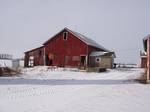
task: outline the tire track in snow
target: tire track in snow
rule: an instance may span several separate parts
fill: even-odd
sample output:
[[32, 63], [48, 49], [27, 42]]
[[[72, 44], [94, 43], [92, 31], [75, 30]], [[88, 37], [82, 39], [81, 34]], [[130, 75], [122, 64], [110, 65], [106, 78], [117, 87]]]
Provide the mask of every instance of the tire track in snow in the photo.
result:
[[69, 92], [71, 92], [79, 89], [82, 87], [77, 86], [79, 87], [75, 86], [65, 86], [65, 90], [64, 87], [58, 86], [39, 86], [41, 87], [35, 86], [33, 86], [29, 87], [31, 86], [21, 87], [12, 87], [10, 86], [8, 87], [4, 89], [3, 88], [3, 92], [0, 92], [0, 99], [16, 99], [30, 97], [36, 96], [49, 95], [54, 95], [56, 93], [61, 93], [65, 91], [66, 88], [68, 93]]
[[15, 88], [15, 91], [14, 89], [10, 90], [9, 89], [4, 91], [5, 92], [0, 92], [0, 99], [15, 99], [27, 97], [38, 96], [48, 94], [52, 94], [50, 95], [54, 94], [53, 89], [54, 88], [42, 87], [28, 87], [24, 88]]

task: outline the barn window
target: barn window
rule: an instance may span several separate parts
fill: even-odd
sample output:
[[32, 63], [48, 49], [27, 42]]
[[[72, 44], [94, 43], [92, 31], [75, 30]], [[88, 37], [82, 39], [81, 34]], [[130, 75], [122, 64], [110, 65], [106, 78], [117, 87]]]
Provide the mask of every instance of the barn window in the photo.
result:
[[68, 34], [68, 32], [64, 32], [63, 35], [63, 39], [66, 40], [67, 40]]
[[100, 58], [96, 58], [96, 62], [100, 62]]

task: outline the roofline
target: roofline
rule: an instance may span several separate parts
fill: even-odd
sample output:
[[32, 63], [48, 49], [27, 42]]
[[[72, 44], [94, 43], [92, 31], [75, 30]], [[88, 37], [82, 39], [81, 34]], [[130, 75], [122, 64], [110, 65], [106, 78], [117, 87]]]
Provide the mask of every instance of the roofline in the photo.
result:
[[64, 30], [67, 29], [65, 30], [69, 29], [65, 27], [65, 28], [60, 31], [51, 37], [46, 41], [42, 44], [44, 45], [54, 38], [54, 37], [60, 33]]
[[[78, 36], [74, 34], [71, 30], [66, 27], [64, 28], [60, 31], [54, 35], [49, 39], [45, 42], [42, 44], [44, 45], [51, 40], [57, 35], [63, 31], [64, 30], [66, 30], [72, 34], [77, 37]], [[88, 45], [88, 44], [83, 41], [79, 38], [77, 39], [79, 39], [83, 42]]]
[[81, 41], [87, 45], [93, 47], [103, 50], [108, 52], [112, 52], [110, 51], [103, 47], [104, 48], [98, 48], [100, 47], [93, 46], [87, 43], [79, 38], [77, 34], [76, 36], [73, 31], [72, 31], [66, 27], [60, 31], [49, 39], [45, 42], [42, 44], [44, 45], [54, 38], [54, 37], [60, 33], [64, 30], [66, 30], [70, 33], [76, 37]]
[[115, 59], [116, 57], [116, 53], [113, 51], [108, 52], [111, 53], [112, 53], [114, 57]]
[[40, 46], [40, 47], [35, 48], [25, 52], [23, 53], [26, 53], [34, 51], [38, 49], [44, 48], [44, 46]]
[[107, 52], [103, 51], [92, 51], [95, 52], [100, 52], [111, 53], [113, 56], [113, 58], [116, 58], [116, 55], [114, 51], [108, 51], [110, 52], [106, 51]]

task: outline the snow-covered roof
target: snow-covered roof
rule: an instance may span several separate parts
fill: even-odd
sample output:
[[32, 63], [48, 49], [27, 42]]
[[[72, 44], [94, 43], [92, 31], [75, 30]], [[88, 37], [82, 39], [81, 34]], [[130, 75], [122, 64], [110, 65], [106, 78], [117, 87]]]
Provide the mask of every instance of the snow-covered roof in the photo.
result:
[[31, 52], [36, 50], [44, 48], [44, 46], [41, 46], [27, 51], [25, 53]]
[[101, 56], [109, 52], [103, 52], [99, 51], [101, 52], [93, 52], [89, 55], [92, 56]]
[[88, 45], [101, 49], [105, 51], [111, 52], [109, 50], [98, 44], [98, 43], [91, 39], [77, 32], [71, 30], [67, 28], [65, 28], [51, 38], [43, 44], [43, 45], [49, 41], [53, 38], [58, 34], [64, 30], [66, 30], [75, 36], [82, 41]]
[[114, 52], [105, 52], [99, 51], [95, 51], [91, 53], [90, 56], [113, 56], [115, 58], [116, 57]]

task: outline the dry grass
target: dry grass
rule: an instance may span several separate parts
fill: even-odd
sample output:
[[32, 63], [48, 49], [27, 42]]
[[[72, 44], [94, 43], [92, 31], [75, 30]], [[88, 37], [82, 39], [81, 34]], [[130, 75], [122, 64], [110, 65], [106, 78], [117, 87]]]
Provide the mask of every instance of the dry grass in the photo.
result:
[[15, 76], [21, 74], [21, 70], [17, 69], [19, 70], [14, 70], [8, 67], [0, 67], [0, 76]]

